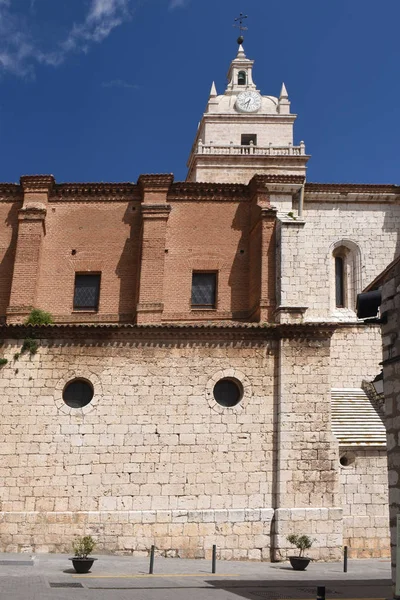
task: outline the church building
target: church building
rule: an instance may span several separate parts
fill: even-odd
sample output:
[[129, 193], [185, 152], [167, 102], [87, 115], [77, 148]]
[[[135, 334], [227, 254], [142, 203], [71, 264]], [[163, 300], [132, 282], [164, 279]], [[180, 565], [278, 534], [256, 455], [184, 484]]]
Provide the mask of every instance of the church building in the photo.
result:
[[[1, 183], [0, 192], [0, 551], [68, 552], [75, 535], [94, 535], [99, 552], [146, 554], [153, 543], [164, 556], [209, 557], [214, 543], [222, 559], [280, 560], [289, 553], [288, 534], [306, 534], [316, 539], [309, 555], [322, 560], [339, 559], [346, 544], [351, 557], [382, 557], [390, 554], [385, 430], [381, 404], [371, 385], [382, 359], [379, 323], [358, 321], [355, 308], [357, 294], [400, 253], [400, 186], [306, 182], [307, 152], [304, 141], [294, 142], [294, 120], [285, 84], [277, 96], [263, 94], [253, 80], [253, 64], [241, 45], [229, 68], [227, 88], [218, 94], [214, 83], [190, 153], [186, 182], [176, 182], [172, 174], [144, 174], [134, 183], [57, 183], [52, 175], [24, 175], [18, 184]], [[52, 313], [53, 324], [32, 326], [25, 323], [34, 307]]]

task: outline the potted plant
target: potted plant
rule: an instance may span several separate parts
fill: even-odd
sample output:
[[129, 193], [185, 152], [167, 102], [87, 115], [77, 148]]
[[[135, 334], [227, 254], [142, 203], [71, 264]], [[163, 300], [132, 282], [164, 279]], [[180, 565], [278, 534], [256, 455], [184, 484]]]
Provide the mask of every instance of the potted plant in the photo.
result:
[[304, 556], [304, 551], [310, 548], [315, 540], [306, 535], [300, 535], [292, 534], [287, 537], [287, 541], [295, 546], [299, 551], [299, 556], [290, 556], [288, 557], [290, 561], [292, 568], [296, 570], [305, 570], [312, 558]]
[[87, 536], [78, 537], [73, 543], [74, 557], [70, 558], [71, 559], [76, 572], [81, 574], [89, 572], [93, 564], [94, 560], [98, 559], [89, 556], [93, 550], [96, 545], [92, 537], [89, 535]]

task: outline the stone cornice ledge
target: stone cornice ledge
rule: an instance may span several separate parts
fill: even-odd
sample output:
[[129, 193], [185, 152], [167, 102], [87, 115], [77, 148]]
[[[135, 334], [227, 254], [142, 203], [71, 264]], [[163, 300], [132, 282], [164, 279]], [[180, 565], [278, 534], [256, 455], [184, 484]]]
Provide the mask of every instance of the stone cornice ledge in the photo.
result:
[[20, 339], [26, 337], [34, 337], [38, 339], [60, 340], [65, 339], [78, 341], [95, 340], [101, 342], [108, 342], [120, 340], [129, 341], [172, 339], [193, 340], [197, 339], [212, 340], [216, 339], [242, 341], [278, 339], [301, 339], [330, 338], [339, 324], [333, 323], [316, 323], [276, 324], [240, 323], [235, 322], [228, 324], [207, 323], [201, 324], [148, 324], [144, 325], [122, 324], [108, 324], [104, 325], [94, 324], [73, 324], [65, 325], [57, 324], [44, 326], [8, 325], [0, 325], [0, 339]]

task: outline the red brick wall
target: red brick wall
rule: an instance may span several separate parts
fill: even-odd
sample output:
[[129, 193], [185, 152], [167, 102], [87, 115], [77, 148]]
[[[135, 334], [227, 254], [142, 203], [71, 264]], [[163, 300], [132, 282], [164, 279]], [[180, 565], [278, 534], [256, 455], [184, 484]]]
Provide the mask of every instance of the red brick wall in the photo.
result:
[[[39, 288], [37, 299], [38, 307], [51, 312], [56, 320], [103, 321], [132, 321], [137, 300], [136, 293], [139, 273], [140, 231], [140, 216], [139, 203], [134, 201], [116, 202], [50, 202], [46, 222], [46, 234], [43, 241]], [[98, 314], [73, 312], [74, 281], [76, 272], [101, 272], [101, 284]]]
[[[167, 231], [164, 288], [164, 320], [177, 320], [239, 319], [247, 316], [249, 307], [249, 223], [250, 202], [204, 201], [172, 202]], [[191, 310], [191, 295], [192, 273], [194, 271], [217, 271], [217, 297], [216, 310], [209, 311]]]
[[[19, 228], [17, 250], [15, 251], [19, 203], [0, 203], [1, 251], [5, 257], [0, 267], [0, 317], [5, 317], [8, 305], [8, 322], [25, 320], [30, 305], [52, 312], [56, 322], [136, 322], [200, 321], [217, 320], [257, 320], [260, 316], [260, 300], [267, 299], [273, 310], [275, 273], [274, 222], [275, 217], [272, 212], [267, 228], [261, 224], [262, 212], [257, 205], [259, 192], [246, 186], [214, 186], [175, 184], [171, 175], [141, 176], [138, 186], [126, 183], [122, 194], [111, 184], [74, 184], [64, 184], [55, 187], [50, 178], [42, 178], [37, 185], [48, 185], [48, 191], [41, 192], [42, 208], [32, 208], [32, 189], [36, 192], [34, 176], [25, 182], [25, 199]], [[99, 308], [97, 312], [73, 311], [74, 281], [76, 273], [101, 272], [101, 282]], [[191, 305], [192, 271], [217, 271], [217, 300], [215, 310], [192, 310]], [[10, 299], [10, 290], [13, 267], [15, 275]], [[261, 200], [265, 210], [265, 196]]]

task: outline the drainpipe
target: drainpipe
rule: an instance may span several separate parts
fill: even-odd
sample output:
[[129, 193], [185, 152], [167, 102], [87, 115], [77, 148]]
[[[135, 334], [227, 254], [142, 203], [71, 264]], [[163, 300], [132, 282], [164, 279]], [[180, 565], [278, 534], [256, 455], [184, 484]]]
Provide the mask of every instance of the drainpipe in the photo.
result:
[[299, 201], [298, 212], [298, 217], [301, 218], [302, 218], [303, 214], [304, 194], [305, 186], [306, 179], [305, 181], [305, 178], [300, 191]]

